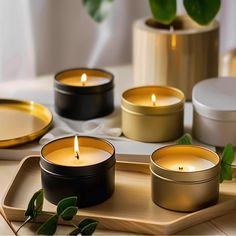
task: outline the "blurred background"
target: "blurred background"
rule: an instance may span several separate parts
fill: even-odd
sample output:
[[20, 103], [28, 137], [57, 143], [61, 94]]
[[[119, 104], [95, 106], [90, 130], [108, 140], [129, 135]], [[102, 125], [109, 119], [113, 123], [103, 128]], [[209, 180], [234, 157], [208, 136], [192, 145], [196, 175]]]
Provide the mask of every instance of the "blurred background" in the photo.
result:
[[[38, 75], [51, 74], [67, 68], [86, 66], [91, 67], [101, 67], [130, 64], [132, 59], [132, 24], [136, 19], [149, 16], [150, 12], [147, 0], [115, 0], [109, 15], [102, 23], [98, 24], [91, 19], [82, 4], [82, 0], [0, 0], [0, 81], [4, 81], [14, 79], [22, 79], [33, 78]], [[236, 0], [222, 0], [222, 4], [220, 12], [217, 18], [221, 24], [220, 50], [221, 54], [228, 50], [236, 47]], [[184, 14], [183, 6], [179, 0], [178, 11], [179, 14]]]

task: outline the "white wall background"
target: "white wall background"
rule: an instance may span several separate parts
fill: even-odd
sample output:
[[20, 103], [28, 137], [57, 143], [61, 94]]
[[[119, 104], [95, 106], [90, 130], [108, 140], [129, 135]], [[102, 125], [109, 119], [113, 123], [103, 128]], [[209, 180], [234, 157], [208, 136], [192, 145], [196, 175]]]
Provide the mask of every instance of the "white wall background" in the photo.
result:
[[[50, 73], [54, 73], [63, 69], [82, 66], [94, 66], [99, 67], [131, 63], [132, 36], [132, 22], [138, 18], [150, 15], [149, 7], [146, 0], [115, 0], [109, 16], [103, 23], [98, 25], [90, 19], [82, 5], [81, 0], [0, 0], [0, 80], [4, 80], [26, 78], [32, 78], [38, 75]], [[219, 17], [221, 24], [221, 53], [236, 46], [236, 0], [222, 0], [222, 5]], [[183, 7], [179, 4], [178, 9], [179, 13], [183, 13]]]

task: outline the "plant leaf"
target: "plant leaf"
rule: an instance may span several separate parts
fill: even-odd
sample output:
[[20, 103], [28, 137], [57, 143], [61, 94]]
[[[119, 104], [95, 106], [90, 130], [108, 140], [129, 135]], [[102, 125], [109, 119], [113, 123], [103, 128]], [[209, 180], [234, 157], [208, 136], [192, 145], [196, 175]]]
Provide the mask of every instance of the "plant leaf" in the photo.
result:
[[217, 14], [220, 8], [221, 2], [221, 0], [184, 0], [184, 6], [189, 16], [195, 21], [199, 24], [204, 25], [206, 25], [210, 23], [214, 18]]
[[221, 183], [225, 180], [232, 180], [232, 171], [233, 173], [232, 168], [230, 165], [226, 164], [221, 164], [220, 177], [220, 183]]
[[163, 23], [164, 24], [169, 24], [175, 19], [176, 15], [176, 0], [149, 0], [149, 3], [153, 17], [159, 22]]
[[92, 219], [86, 218], [88, 219], [84, 219], [81, 221], [80, 222], [78, 225], [79, 228], [82, 229], [86, 226], [92, 223], [97, 222], [98, 224], [98, 221]]
[[232, 165], [232, 163], [234, 159], [234, 148], [232, 144], [227, 144], [224, 148], [223, 152], [221, 156], [221, 162], [229, 165]]
[[48, 220], [41, 225], [37, 231], [37, 234], [44, 235], [51, 235], [55, 234], [57, 228], [58, 216], [58, 215], [54, 214], [56, 215], [51, 216]]
[[60, 215], [60, 216], [62, 219], [67, 221], [72, 220], [72, 219], [76, 214], [78, 210], [78, 207], [72, 206], [71, 207], [67, 207]]
[[37, 215], [39, 211], [42, 211], [43, 204], [44, 198], [44, 190], [42, 189], [38, 190], [40, 191], [35, 192], [31, 199], [30, 199], [27, 209], [25, 213], [25, 216], [31, 217], [31, 219], [34, 219]]
[[98, 221], [94, 221], [94, 222], [88, 224], [82, 228], [80, 233], [81, 233], [82, 236], [85, 235], [83, 236], [88, 235], [92, 235], [96, 229], [97, 225], [98, 225]]
[[60, 215], [61, 215], [62, 212], [67, 208], [73, 206], [77, 206], [77, 197], [75, 196], [71, 197], [68, 197], [63, 199], [58, 203], [57, 208], [57, 214]]
[[81, 230], [80, 228], [75, 228], [75, 229], [71, 231], [68, 235], [71, 236], [78, 236], [76, 235], [80, 234]]
[[190, 145], [194, 142], [192, 142], [192, 138], [190, 134], [186, 133], [187, 134], [184, 134], [181, 138], [176, 141], [176, 144], [181, 145]]
[[86, 8], [89, 15], [98, 23], [103, 21], [108, 14], [112, 4], [113, 0], [83, 0], [83, 4], [85, 8]]
[[232, 166], [231, 166], [234, 159], [234, 150], [233, 145], [229, 144], [228, 143], [225, 147], [221, 156], [221, 162], [220, 179], [220, 183], [221, 183], [225, 180], [232, 180], [232, 175], [233, 171], [232, 170]]

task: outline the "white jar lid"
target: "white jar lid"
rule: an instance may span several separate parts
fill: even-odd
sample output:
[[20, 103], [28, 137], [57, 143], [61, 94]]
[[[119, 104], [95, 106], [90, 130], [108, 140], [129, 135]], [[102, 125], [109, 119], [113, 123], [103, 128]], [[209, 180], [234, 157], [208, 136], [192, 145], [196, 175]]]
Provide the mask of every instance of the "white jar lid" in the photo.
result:
[[194, 109], [197, 113], [203, 116], [211, 119], [227, 121], [236, 121], [236, 77], [223, 77], [217, 78], [209, 79], [202, 81], [196, 84], [193, 89], [192, 98]]

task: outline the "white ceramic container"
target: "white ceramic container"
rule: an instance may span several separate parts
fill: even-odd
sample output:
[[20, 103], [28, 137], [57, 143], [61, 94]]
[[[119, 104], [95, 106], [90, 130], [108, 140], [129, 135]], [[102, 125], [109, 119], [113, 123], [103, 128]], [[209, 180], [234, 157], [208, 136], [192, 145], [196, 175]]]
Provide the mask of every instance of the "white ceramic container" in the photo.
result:
[[220, 78], [210, 79], [202, 81], [195, 85], [192, 96], [193, 105], [194, 109], [193, 122], [193, 134], [196, 138], [202, 142], [212, 145], [222, 147], [229, 143], [230, 143], [236, 146], [236, 78], [232, 77], [222, 77]]

